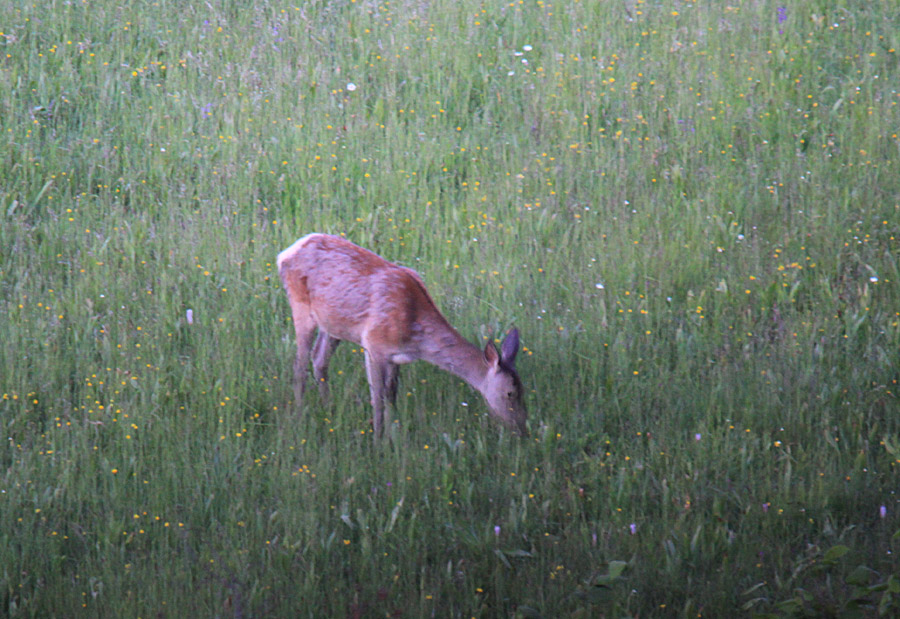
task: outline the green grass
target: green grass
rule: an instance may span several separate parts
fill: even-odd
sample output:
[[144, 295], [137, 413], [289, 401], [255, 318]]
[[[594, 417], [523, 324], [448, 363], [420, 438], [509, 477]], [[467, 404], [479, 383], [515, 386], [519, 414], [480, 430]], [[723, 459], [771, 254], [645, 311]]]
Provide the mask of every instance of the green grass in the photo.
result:
[[[900, 100], [897, 85], [900, 10], [891, 2], [748, 2], [395, 2], [223, 3], [79, 1], [0, 6], [0, 475], [0, 614], [13, 617], [80, 616], [538, 617], [896, 614], [900, 605], [900, 417], [897, 397], [900, 353]], [[273, 261], [280, 250], [312, 230], [339, 234], [419, 271], [451, 323], [473, 342], [519, 327], [532, 437], [518, 440], [490, 421], [479, 396], [455, 378], [421, 363], [403, 367], [392, 442], [374, 443], [361, 353], [345, 344], [332, 360], [332, 403], [311, 396], [302, 416], [291, 408], [291, 320]]]

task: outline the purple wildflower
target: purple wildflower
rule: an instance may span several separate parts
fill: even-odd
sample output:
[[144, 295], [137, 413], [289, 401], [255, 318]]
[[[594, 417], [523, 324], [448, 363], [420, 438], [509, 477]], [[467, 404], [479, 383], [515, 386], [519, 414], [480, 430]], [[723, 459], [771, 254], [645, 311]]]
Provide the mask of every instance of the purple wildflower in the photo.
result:
[[[786, 7], [777, 7], [777, 22], [779, 26], [784, 23], [787, 19], [787, 11]], [[779, 35], [784, 33], [783, 29], [779, 28]]]

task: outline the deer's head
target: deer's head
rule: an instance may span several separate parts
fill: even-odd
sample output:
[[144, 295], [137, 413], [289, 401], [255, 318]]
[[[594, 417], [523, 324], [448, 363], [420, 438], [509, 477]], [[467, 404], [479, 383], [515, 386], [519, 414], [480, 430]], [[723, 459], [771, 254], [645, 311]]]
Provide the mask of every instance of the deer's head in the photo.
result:
[[489, 368], [482, 392], [493, 417], [522, 436], [528, 436], [528, 431], [526, 426], [527, 414], [524, 402], [524, 389], [520, 378], [515, 368], [515, 358], [519, 349], [519, 335], [517, 329], [512, 329], [502, 342], [499, 354], [493, 343], [489, 341], [484, 348], [484, 360]]

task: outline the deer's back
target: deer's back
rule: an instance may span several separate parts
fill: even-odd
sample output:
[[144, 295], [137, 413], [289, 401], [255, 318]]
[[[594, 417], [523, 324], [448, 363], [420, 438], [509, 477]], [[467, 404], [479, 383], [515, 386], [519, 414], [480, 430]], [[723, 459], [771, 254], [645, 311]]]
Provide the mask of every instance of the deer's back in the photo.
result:
[[365, 345], [364, 338], [401, 346], [411, 338], [419, 320], [434, 307], [419, 277], [413, 270], [396, 265], [340, 237], [322, 234], [311, 234], [302, 238], [281, 253], [278, 258], [279, 272], [291, 299], [308, 305], [315, 322], [332, 336]]

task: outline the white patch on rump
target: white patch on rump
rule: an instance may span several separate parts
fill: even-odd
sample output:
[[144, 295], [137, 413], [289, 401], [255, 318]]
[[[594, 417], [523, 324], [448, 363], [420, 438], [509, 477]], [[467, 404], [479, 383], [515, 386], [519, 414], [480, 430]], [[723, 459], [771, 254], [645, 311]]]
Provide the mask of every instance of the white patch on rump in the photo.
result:
[[297, 240], [290, 246], [278, 254], [276, 264], [279, 270], [280, 270], [282, 263], [287, 260], [301, 250], [303, 247], [311, 238], [321, 236], [321, 233], [312, 233], [304, 236]]

